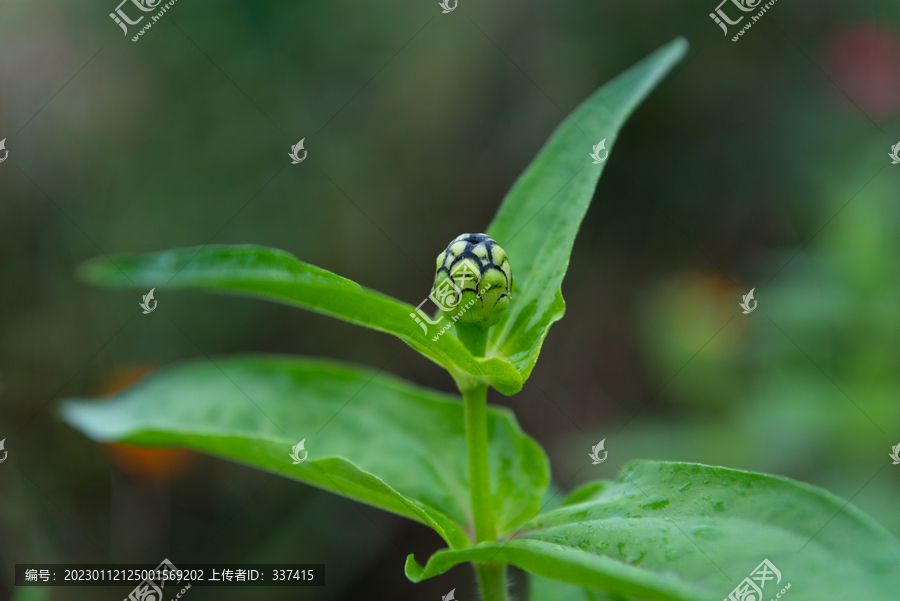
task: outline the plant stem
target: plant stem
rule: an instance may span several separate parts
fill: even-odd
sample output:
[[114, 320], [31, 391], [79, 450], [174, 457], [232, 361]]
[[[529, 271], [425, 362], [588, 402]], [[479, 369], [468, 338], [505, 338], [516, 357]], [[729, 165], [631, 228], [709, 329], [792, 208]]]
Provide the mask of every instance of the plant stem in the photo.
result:
[[[465, 413], [469, 469], [473, 516], [475, 527], [476, 543], [497, 540], [496, 524], [491, 494], [488, 455], [487, 410], [486, 406], [487, 384], [480, 383], [463, 391]], [[506, 564], [476, 563], [472, 565], [476, 572], [484, 601], [507, 601], [506, 574]]]
[[458, 322], [454, 325], [457, 329], [457, 336], [468, 348], [473, 355], [477, 357], [483, 357], [486, 349], [488, 328], [480, 324]]
[[480, 588], [481, 588], [483, 601], [509, 601], [506, 583], [506, 576], [507, 568], [506, 564], [490, 563], [484, 563], [480, 564], [474, 564]]
[[[496, 524], [491, 493], [488, 452], [487, 411], [487, 383], [477, 382], [462, 390], [465, 412], [465, 420], [473, 517], [475, 527], [476, 543], [496, 541], [497, 537]], [[473, 563], [481, 591], [483, 601], [508, 601], [506, 578], [506, 564], [498, 563]], [[486, 348], [488, 328], [481, 325], [457, 322], [457, 337], [467, 346], [474, 356], [479, 357], [483, 356]]]
[[488, 456], [486, 399], [487, 395], [487, 384], [479, 383], [463, 392], [465, 414], [470, 483], [472, 498], [472, 507], [477, 543], [496, 540], [496, 528], [491, 497]]

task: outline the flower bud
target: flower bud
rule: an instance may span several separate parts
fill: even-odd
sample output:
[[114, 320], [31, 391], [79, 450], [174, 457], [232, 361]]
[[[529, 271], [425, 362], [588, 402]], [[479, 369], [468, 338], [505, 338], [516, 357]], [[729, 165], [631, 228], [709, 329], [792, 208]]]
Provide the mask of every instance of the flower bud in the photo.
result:
[[447, 316], [456, 321], [487, 326], [494, 325], [511, 302], [514, 282], [508, 258], [504, 250], [490, 237], [484, 234], [463, 234], [454, 239], [437, 257], [435, 280], [431, 296], [440, 300], [440, 305]]

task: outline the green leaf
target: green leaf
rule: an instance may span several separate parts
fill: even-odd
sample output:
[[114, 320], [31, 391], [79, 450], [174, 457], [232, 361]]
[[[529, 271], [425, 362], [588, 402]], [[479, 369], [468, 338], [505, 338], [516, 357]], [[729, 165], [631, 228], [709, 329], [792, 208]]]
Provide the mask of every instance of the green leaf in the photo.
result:
[[472, 378], [483, 378], [503, 394], [517, 394], [529, 375], [551, 324], [562, 317], [565, 306], [560, 290], [574, 240], [605, 163], [594, 165], [588, 155], [593, 144], [604, 138], [609, 149], [628, 116], [684, 53], [687, 43], [678, 38], [601, 88], [581, 105], [556, 131], [505, 199], [488, 231], [506, 250], [512, 259], [516, 282], [515, 301], [494, 329], [492, 350], [486, 358], [475, 358], [455, 336], [436, 337], [438, 326], [431, 325], [426, 333], [412, 317], [415, 308], [327, 271], [302, 262], [286, 252], [249, 245], [221, 245], [182, 249], [143, 255], [116, 255], [99, 257], [81, 266], [80, 275], [90, 282], [109, 286], [169, 289], [186, 288], [253, 296], [298, 306], [396, 336], [449, 371], [461, 389], [470, 386]]
[[500, 563], [510, 563], [539, 576], [561, 580], [586, 588], [594, 588], [638, 596], [655, 601], [720, 601], [713, 596], [703, 594], [689, 584], [651, 572], [647, 572], [619, 561], [573, 548], [535, 540], [511, 540], [506, 542], [482, 543], [469, 548], [444, 550], [435, 553], [424, 568], [415, 562], [413, 555], [407, 556], [406, 575], [411, 581], [416, 582], [438, 575], [463, 562]]
[[560, 581], [529, 574], [529, 601], [630, 601], [631, 598], [617, 595], [612, 596], [602, 591], [589, 590]]
[[[158, 446], [183, 446], [305, 482], [427, 524], [436, 529], [452, 548], [470, 543], [464, 532], [471, 529], [471, 494], [469, 489], [463, 406], [459, 398], [423, 388], [358, 366], [280, 356], [236, 356], [191, 361], [164, 368], [102, 403], [70, 399], [61, 408], [63, 419], [95, 440]], [[522, 432], [510, 410], [489, 407], [488, 416], [492, 492], [497, 498], [497, 519], [504, 532], [510, 532], [537, 514], [549, 481], [549, 463], [539, 444]], [[295, 466], [290, 455], [293, 446], [304, 439], [309, 459]]]
[[262, 298], [304, 308], [396, 336], [430, 359], [446, 368], [461, 387], [469, 376], [482, 376], [505, 395], [514, 394], [521, 389], [523, 381], [514, 367], [501, 358], [475, 358], [461, 342], [452, 336], [443, 336], [432, 342], [439, 326], [430, 325], [427, 335], [411, 316], [415, 308], [328, 271], [302, 262], [288, 252], [252, 245], [210, 245], [146, 254], [125, 254], [97, 257], [79, 266], [79, 276], [92, 283], [113, 287], [155, 288], [159, 291], [177, 289], [192, 289]]
[[[766, 558], [780, 570], [783, 580], [764, 589], [765, 599], [772, 598], [789, 582], [792, 601], [819, 601], [826, 599], [894, 600], [900, 587], [900, 542], [857, 508], [823, 490], [780, 477], [694, 464], [642, 462], [627, 467], [619, 481], [588, 484], [572, 494], [562, 507], [537, 517], [513, 540], [497, 546], [508, 549], [492, 561], [508, 561], [538, 575], [565, 581], [574, 585], [655, 600], [676, 599], [683, 601], [722, 600]], [[473, 556], [465, 549], [440, 552], [432, 557], [424, 571], [413, 564], [411, 573], [419, 578], [437, 575], [459, 561], [485, 560], [485, 551]], [[559, 564], [552, 570], [529, 557], [520, 557], [519, 546], [528, 543], [530, 551]]]
[[723, 598], [767, 557], [784, 575], [781, 586], [792, 582], [791, 599], [855, 598], [876, 601], [895, 599], [900, 582], [900, 542], [865, 514], [827, 491], [781, 477], [694, 464], [655, 462], [639, 462], [627, 467], [618, 482], [584, 486], [567, 499], [564, 507], [534, 519], [523, 537], [557, 542], [614, 558], [657, 572], [674, 574]]
[[611, 153], [620, 130], [629, 116], [659, 82], [683, 57], [689, 44], [678, 37], [606, 84], [581, 104], [555, 131], [537, 156], [512, 187], [487, 231], [508, 254], [515, 279], [513, 301], [491, 333], [490, 355], [506, 358], [514, 364], [524, 380], [529, 376], [551, 325], [563, 316], [566, 305], [560, 291], [576, 236], [607, 161], [595, 165], [589, 155], [596, 144], [605, 139], [605, 147]]

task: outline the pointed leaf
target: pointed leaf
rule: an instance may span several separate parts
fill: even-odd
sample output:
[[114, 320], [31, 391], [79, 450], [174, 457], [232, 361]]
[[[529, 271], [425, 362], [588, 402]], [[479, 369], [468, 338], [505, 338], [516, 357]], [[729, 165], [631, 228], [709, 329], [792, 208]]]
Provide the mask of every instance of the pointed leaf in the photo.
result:
[[581, 104], [555, 131], [525, 172], [519, 177], [504, 200], [487, 232], [507, 252], [515, 278], [513, 301], [491, 333], [490, 355], [506, 358], [514, 364], [524, 379], [529, 376], [551, 325], [562, 317], [565, 307], [561, 287], [576, 236], [607, 161], [596, 165], [589, 155], [592, 148], [605, 138], [611, 153], [620, 130], [629, 116], [659, 82], [684, 56], [688, 43], [678, 37], [606, 84]]
[[[764, 599], [771, 598], [790, 582], [790, 598], [796, 601], [817, 601], [840, 598], [891, 601], [900, 589], [900, 542], [857, 508], [823, 490], [780, 477], [694, 464], [641, 462], [627, 467], [618, 482], [593, 482], [575, 491], [560, 508], [538, 516], [512, 541], [496, 544], [499, 551], [492, 561], [508, 561], [538, 575], [580, 586], [649, 599], [714, 600], [725, 598], [767, 558], [782, 573], [782, 582], [763, 589]], [[461, 561], [484, 561], [490, 554], [478, 547], [438, 552], [423, 570], [409, 558], [410, 576], [419, 579], [436, 575]], [[528, 554], [544, 556], [543, 564]], [[649, 589], [639, 593], [634, 587]]]
[[[306, 482], [430, 525], [454, 548], [469, 543], [464, 531], [472, 527], [463, 406], [459, 398], [411, 385], [401, 380], [351, 365], [278, 356], [238, 356], [189, 361], [163, 369], [103, 402], [68, 401], [61, 407], [64, 420], [95, 440], [158, 446], [183, 446]], [[541, 447], [522, 432], [510, 410], [489, 407], [488, 416], [492, 493], [504, 502], [498, 505], [498, 522], [507, 533], [536, 515], [549, 481], [549, 465]], [[304, 438], [308, 459], [295, 466], [291, 456], [295, 444]]]
[[424, 568], [417, 564], [412, 554], [407, 557], [406, 574], [411, 581], [416, 582], [439, 575], [462, 562], [509, 563], [534, 574], [567, 582], [586, 588], [593, 588], [637, 596], [654, 601], [720, 601], [715, 596], [675, 579], [641, 569], [610, 558], [585, 552], [579, 549], [535, 540], [513, 540], [505, 542], [485, 543], [463, 549], [439, 551], [432, 556]]
[[79, 267], [79, 276], [92, 283], [113, 287], [154, 287], [161, 290], [194, 289], [262, 298], [304, 308], [396, 336], [433, 361], [446, 368], [460, 384], [471, 376], [482, 376], [504, 394], [513, 394], [522, 388], [522, 380], [516, 369], [505, 360], [497, 358], [475, 358], [459, 340], [451, 336], [443, 336], [432, 342], [439, 326], [430, 326], [427, 335], [411, 316], [415, 308], [328, 271], [302, 262], [288, 252], [252, 245], [210, 245], [146, 254], [122, 254], [95, 258]]
[[823, 490], [781, 477], [694, 464], [653, 462], [640, 462], [627, 467], [618, 482], [591, 483], [574, 492], [562, 507], [534, 519], [522, 537], [557, 542], [624, 561], [655, 572], [673, 574], [723, 598], [766, 558], [783, 573], [782, 587], [789, 581], [794, 601], [834, 598], [854, 598], [883, 601], [895, 598], [900, 582], [900, 542], [857, 508]]

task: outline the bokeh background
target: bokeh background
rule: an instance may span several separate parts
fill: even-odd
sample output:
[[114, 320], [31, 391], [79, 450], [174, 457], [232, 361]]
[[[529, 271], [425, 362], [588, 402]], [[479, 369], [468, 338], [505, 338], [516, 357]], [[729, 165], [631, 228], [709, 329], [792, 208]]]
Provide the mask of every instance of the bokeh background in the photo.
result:
[[[510, 407], [552, 458], [555, 484], [568, 490], [593, 478], [612, 478], [633, 458], [691, 461], [780, 474], [826, 488], [864, 510], [900, 536], [900, 471], [887, 456], [900, 439], [900, 170], [887, 155], [900, 136], [900, 4], [884, 1], [780, 0], [735, 44], [709, 18], [716, 0], [603, 2], [460, 1], [456, 11], [442, 15], [437, 0], [410, 2], [180, 0], [135, 44], [108, 18], [117, 1], [10, 0], [0, 5], [0, 132], [11, 155], [0, 166], [0, 428], [10, 457], [0, 466], [0, 599], [122, 599], [129, 589], [13, 589], [13, 565], [28, 562], [320, 562], [328, 565], [328, 586], [320, 590], [191, 588], [190, 599], [437, 599], [455, 586], [457, 599], [473, 599], [474, 584], [468, 565], [416, 586], [402, 576], [407, 552], [422, 560], [442, 544], [427, 528], [298, 483], [184, 451], [96, 445], [58, 420], [55, 408], [63, 397], [110, 393], [160, 366], [190, 357], [251, 351], [323, 356], [375, 366], [421, 384], [452, 392], [447, 374], [392, 337], [273, 303], [184, 292], [157, 293], [158, 311], [141, 316], [139, 292], [96, 290], [73, 279], [74, 267], [97, 254], [218, 243], [253, 243], [285, 249], [302, 259], [416, 305], [430, 289], [434, 257], [456, 234], [484, 230], [506, 191], [563, 117], [600, 85], [678, 34], [691, 40], [690, 55], [634, 115], [619, 137], [575, 246], [564, 287], [568, 315], [550, 331], [532, 378], [519, 395], [489, 399]], [[292, 166], [286, 153], [302, 137], [310, 158]], [[610, 460], [593, 467], [586, 455], [603, 438]], [[737, 304], [752, 287], [759, 305], [747, 316]]]

